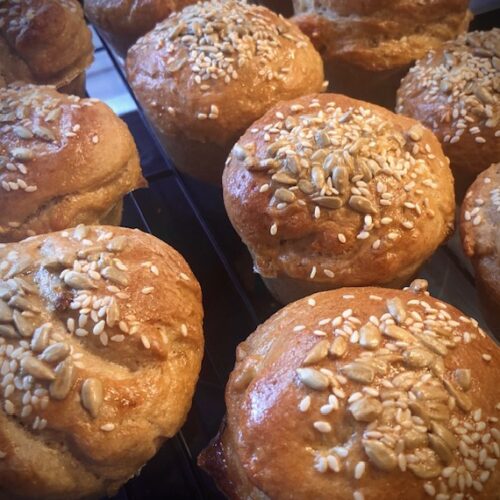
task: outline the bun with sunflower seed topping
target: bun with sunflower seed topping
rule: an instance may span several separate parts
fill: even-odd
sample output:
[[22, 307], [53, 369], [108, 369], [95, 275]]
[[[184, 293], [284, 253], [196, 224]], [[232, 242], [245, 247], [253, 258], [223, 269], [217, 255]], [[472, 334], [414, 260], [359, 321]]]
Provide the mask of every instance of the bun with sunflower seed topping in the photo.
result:
[[278, 104], [250, 127], [231, 150], [223, 178], [224, 200], [229, 218], [253, 257], [255, 270], [260, 274], [278, 301], [286, 303], [314, 292], [346, 286], [376, 285], [398, 287], [406, 285], [424, 262], [448, 236], [453, 228], [454, 212], [453, 181], [447, 159], [434, 135], [414, 120], [398, 116], [383, 108], [336, 94], [318, 94]]
[[141, 174], [138, 153], [133, 139], [125, 123], [117, 117], [109, 107], [96, 99], [84, 99], [59, 93], [53, 87], [29, 85], [23, 86], [12, 85], [0, 90], [0, 242], [18, 241], [29, 236], [63, 229], [79, 223], [95, 223], [120, 224], [123, 196], [129, 192], [146, 184]]
[[133, 90], [158, 131], [165, 146], [178, 168], [196, 178], [220, 185], [224, 163], [231, 148], [247, 127], [278, 101], [320, 91], [323, 87], [323, 71], [321, 59], [307, 37], [293, 24], [264, 7], [248, 4], [244, 1], [232, 0], [212, 0], [187, 7], [157, 25], [154, 30], [142, 38], [129, 50], [127, 58], [127, 75]]
[[92, 35], [84, 20], [82, 8], [76, 0], [24, 0], [18, 1], [1, 2], [0, 9], [0, 87], [19, 81], [39, 84], [54, 85], [62, 92], [85, 96], [85, 70], [93, 61]]
[[173, 436], [183, 424], [190, 406], [203, 354], [201, 288], [183, 258], [173, 249], [156, 238], [136, 230], [106, 226], [80, 226], [66, 231], [33, 237], [19, 243], [0, 245], [0, 499], [48, 499], [100, 498], [113, 494], [153, 456], [165, 439]]
[[461, 210], [460, 230], [464, 252], [471, 260], [475, 270], [476, 285], [478, 290], [484, 315], [493, 334], [500, 340], [500, 200], [500, 163], [492, 165], [478, 176], [467, 192]]
[[418, 61], [401, 83], [398, 93], [397, 112], [418, 120], [434, 132], [442, 144], [444, 152], [450, 159], [450, 163], [455, 179], [457, 198], [462, 199], [467, 188], [479, 173], [500, 159], [500, 29], [496, 28], [490, 31], [468, 33], [430, 53], [424, 58]]
[[466, 31], [472, 16], [468, 8], [469, 0], [293, 0], [295, 13], [293, 20], [311, 39], [314, 45], [321, 54], [324, 62], [326, 78], [330, 83], [330, 90], [356, 98], [372, 102], [394, 109], [396, 91], [402, 78], [416, 59], [423, 57], [430, 50], [439, 47], [444, 41], [452, 39]]
[[100, 28], [121, 57], [125, 58], [129, 47], [135, 43], [137, 39], [144, 35], [154, 28], [156, 24], [169, 16], [172, 12], [180, 10], [186, 6], [195, 3], [196, 0], [96, 0], [85, 0], [84, 4], [85, 12], [94, 25]]
[[220, 489], [231, 499], [311, 499], [374, 500], [378, 498], [439, 499], [497, 500], [500, 489], [500, 377], [499, 373], [500, 349], [478, 326], [477, 322], [446, 303], [429, 296], [425, 280], [416, 280], [405, 291], [374, 288], [348, 288], [315, 294], [287, 306], [261, 325], [237, 350], [237, 361], [226, 388], [227, 416], [219, 434], [198, 459], [200, 465], [214, 476]]

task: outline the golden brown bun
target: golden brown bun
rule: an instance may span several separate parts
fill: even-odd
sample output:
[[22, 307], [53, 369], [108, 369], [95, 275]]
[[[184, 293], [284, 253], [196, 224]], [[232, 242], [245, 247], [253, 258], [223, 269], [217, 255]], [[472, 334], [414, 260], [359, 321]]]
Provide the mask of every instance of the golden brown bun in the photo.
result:
[[180, 10], [186, 6], [195, 3], [195, 0], [91, 0], [85, 0], [84, 5], [86, 15], [95, 25], [103, 31], [119, 55], [125, 57], [129, 47], [135, 43], [137, 39], [153, 29], [157, 23], [168, 17], [172, 12]]
[[[439, 500], [468, 498], [494, 500], [500, 498], [500, 428], [498, 419], [500, 415], [500, 348], [477, 327], [477, 322], [462, 315], [460, 311], [429, 296], [423, 291], [402, 291], [373, 288], [346, 288], [341, 290], [320, 293], [287, 306], [259, 327], [237, 350], [237, 361], [226, 388], [227, 422], [217, 438], [200, 456], [198, 463], [216, 478], [219, 487], [230, 499], [304, 499], [375, 500], [380, 498], [418, 500], [433, 497]], [[420, 290], [427, 284], [423, 279], [412, 285]]]
[[93, 62], [93, 49], [90, 31], [86, 25], [81, 6], [74, 0], [24, 0], [20, 2], [3, 2], [0, 11], [0, 87], [16, 81], [54, 85], [59, 88], [69, 84], [81, 74]]
[[394, 109], [396, 91], [402, 78], [414, 60], [422, 57], [430, 50], [466, 31], [472, 15], [467, 9], [468, 0], [389, 0], [294, 0], [295, 15], [293, 19], [310, 38], [324, 60], [326, 77], [330, 84], [330, 90]]
[[28, 236], [63, 229], [81, 223], [99, 223], [120, 202], [125, 194], [146, 184], [141, 175], [138, 153], [133, 139], [125, 123], [117, 117], [107, 105], [94, 99], [82, 99], [61, 94], [51, 87], [28, 85], [0, 89], [0, 241], [17, 241]]
[[264, 278], [281, 281], [283, 293], [276, 293], [277, 299], [285, 303], [315, 291], [341, 287], [372, 285], [393, 286], [406, 284], [452, 230], [454, 214], [453, 181], [447, 159], [434, 135], [415, 121], [394, 114], [380, 107], [335, 94], [317, 94], [278, 104], [252, 125], [233, 148], [223, 175], [224, 201], [229, 218], [253, 256], [255, 268]]
[[128, 78], [136, 95], [157, 129], [177, 167], [199, 178], [220, 184], [223, 163], [234, 143], [249, 125], [279, 100], [292, 98], [323, 89], [323, 72], [321, 59], [305, 35], [294, 25], [265, 8], [233, 0], [214, 0], [187, 7], [180, 12], [172, 15], [134, 45], [128, 52], [127, 63]]
[[450, 164], [455, 177], [457, 197], [462, 198], [467, 188], [478, 174], [500, 158], [500, 28], [485, 32], [471, 32], [445, 44], [439, 49], [428, 54], [424, 59], [420, 60], [403, 80], [399, 89], [397, 111], [420, 121], [434, 132], [442, 144], [446, 155], [450, 158]]
[[462, 207], [460, 225], [460, 229], [464, 251], [471, 260], [475, 268], [476, 282], [485, 316], [491, 330], [500, 341], [500, 163], [492, 165], [478, 176], [467, 192]]
[[201, 288], [183, 258], [173, 249], [156, 238], [136, 230], [106, 226], [80, 226], [67, 231], [34, 237], [19, 243], [3, 245], [0, 251], [0, 357], [2, 388], [0, 392], [0, 499], [55, 499], [97, 498], [112, 494], [154, 455], [165, 439], [174, 435], [183, 423], [190, 407], [203, 353]]

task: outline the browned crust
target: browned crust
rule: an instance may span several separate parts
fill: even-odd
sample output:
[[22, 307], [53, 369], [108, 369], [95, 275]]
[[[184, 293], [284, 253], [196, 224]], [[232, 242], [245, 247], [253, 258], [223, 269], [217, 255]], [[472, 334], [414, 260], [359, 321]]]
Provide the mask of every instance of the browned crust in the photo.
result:
[[[109, 107], [102, 102], [60, 94], [54, 88], [35, 86], [0, 88], [2, 116], [0, 146], [3, 167], [0, 173], [1, 192], [0, 201], [0, 241], [16, 241], [28, 236], [62, 229], [80, 223], [96, 223], [131, 190], [146, 185], [141, 173], [138, 153], [133, 139], [125, 123], [116, 116]], [[15, 159], [15, 150], [22, 147], [33, 157], [27, 160]], [[35, 135], [38, 127], [43, 127], [43, 133], [51, 132], [51, 140]], [[9, 182], [22, 182], [21, 188], [5, 190]], [[18, 169], [10, 170], [6, 167], [10, 164], [18, 165]], [[26, 186], [33, 186], [31, 193], [22, 188]], [[23, 132], [27, 133], [27, 138], [18, 135]], [[52, 121], [50, 113], [57, 113]]]
[[[0, 262], [6, 262], [13, 251], [18, 252], [17, 265], [27, 262], [28, 267], [17, 274], [43, 295], [37, 299], [32, 291], [27, 294], [42, 310], [33, 320], [35, 324], [52, 322], [52, 333], [59, 332], [62, 342], [68, 343], [82, 357], [73, 359], [75, 373], [68, 395], [62, 400], [49, 399], [45, 409], [34, 404], [31, 415], [20, 417], [22, 392], [16, 390], [9, 398], [15, 406], [15, 417], [4, 412], [5, 397], [1, 394], [0, 429], [0, 498], [40, 498], [56, 500], [71, 498], [94, 498], [113, 493], [151, 458], [166, 438], [173, 436], [183, 424], [190, 406], [203, 355], [202, 311], [200, 287], [185, 261], [176, 251], [156, 238], [136, 230], [106, 226], [80, 226], [67, 232], [39, 236], [0, 248]], [[70, 335], [68, 318], [79, 324], [81, 311], [69, 308], [77, 290], [57, 280], [65, 264], [56, 269], [44, 267], [47, 261], [90, 248], [87, 240], [105, 252], [109, 250], [108, 243], [114, 245], [111, 255], [125, 266], [127, 283], [119, 285], [102, 276], [90, 293], [100, 298], [113, 295], [120, 312], [120, 320], [128, 324], [127, 331], [117, 322], [112, 326], [106, 322], [107, 346], [100, 335], [91, 334], [94, 323], [90, 318], [86, 327], [90, 330], [87, 336]], [[82, 382], [89, 377], [100, 379], [104, 390], [104, 399], [94, 419], [81, 405]], [[32, 430], [36, 417], [47, 420], [45, 429]], [[0, 279], [3, 287], [10, 266], [3, 264]], [[37, 388], [49, 388], [48, 383], [34, 377]], [[107, 288], [113, 284], [125, 295], [116, 295]], [[111, 423], [116, 427], [106, 432], [101, 427]], [[19, 345], [19, 340], [7, 340], [7, 344]], [[112, 338], [121, 334], [121, 341]], [[53, 369], [56, 364], [46, 362]], [[6, 340], [0, 339], [0, 348]], [[6, 355], [0, 350], [0, 359]]]
[[67, 85], [88, 67], [93, 62], [93, 49], [90, 32], [83, 17], [83, 10], [79, 3], [74, 0], [28, 0], [14, 3], [0, 12], [0, 44], [10, 53], [6, 58], [3, 54], [0, 63], [0, 73], [3, 77], [5, 84], [20, 80], [41, 84], [52, 84], [58, 87]]
[[[339, 399], [341, 408], [323, 416], [318, 410], [327, 398], [323, 391], [313, 391], [300, 383], [295, 372], [313, 346], [321, 339], [311, 333], [321, 319], [338, 317], [348, 307], [363, 325], [371, 315], [379, 316], [386, 309], [385, 300], [399, 296], [405, 305], [409, 300], [423, 300], [432, 308], [444, 309], [442, 303], [422, 292], [418, 293], [372, 288], [348, 288], [317, 294], [289, 305], [260, 326], [249, 338], [238, 347], [236, 365], [226, 388], [227, 422], [210, 450], [203, 452], [200, 462], [209, 472], [216, 471], [216, 481], [230, 498], [352, 499], [355, 491], [361, 492], [367, 500], [386, 497], [389, 490], [399, 497], [414, 500], [428, 498], [423, 488], [424, 484], [438, 482], [418, 478], [408, 468], [405, 472], [399, 468], [386, 472], [376, 468], [361, 448], [360, 436], [367, 424], [354, 421], [344, 400]], [[482, 408], [481, 420], [486, 421], [489, 416], [498, 418], [500, 349], [472, 324], [464, 321], [461, 312], [448, 305], [445, 310], [458, 325], [454, 329], [459, 344], [445, 356], [445, 379], [453, 381], [455, 368], [471, 368], [472, 384], [467, 393], [471, 399], [473, 409]], [[334, 445], [342, 445], [348, 448], [348, 458], [340, 458], [341, 472], [328, 471], [322, 474], [314, 469], [313, 453], [315, 449], [327, 450]], [[499, 499], [500, 469], [497, 459], [481, 492], [467, 490], [477, 499]], [[315, 368], [323, 367], [334, 371], [359, 356], [364, 350], [357, 344], [348, 343], [347, 354], [335, 361], [330, 358], [311, 365]], [[311, 426], [316, 419], [331, 423], [332, 432], [323, 435]], [[359, 383], [349, 380], [341, 386], [347, 397], [362, 388]], [[366, 461], [366, 470], [360, 479], [354, 479], [354, 466], [361, 460]], [[297, 405], [306, 394], [311, 397], [311, 405], [308, 411], [300, 412]], [[468, 418], [462, 410], [455, 408], [451, 413], [451, 418]], [[454, 453], [453, 464], [462, 459], [458, 450]], [[292, 331], [298, 324], [306, 326], [302, 332]], [[390, 381], [396, 372], [390, 369], [386, 378]], [[465, 337], [472, 334], [476, 338], [465, 344]], [[499, 429], [497, 420], [486, 425]], [[407, 305], [408, 309], [417, 310], [423, 307]], [[491, 356], [490, 362], [482, 358], [483, 353]], [[382, 301], [369, 298], [372, 294], [381, 297]], [[379, 388], [380, 380], [372, 385]], [[449, 426], [449, 419], [441, 423]], [[221, 446], [225, 454], [220, 455]]]

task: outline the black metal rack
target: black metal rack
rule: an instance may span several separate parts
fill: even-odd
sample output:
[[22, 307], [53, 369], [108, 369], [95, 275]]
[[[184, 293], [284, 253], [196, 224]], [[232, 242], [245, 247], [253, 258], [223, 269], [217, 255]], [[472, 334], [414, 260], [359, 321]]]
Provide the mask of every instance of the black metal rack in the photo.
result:
[[[280, 308], [269, 294], [258, 275], [253, 274], [251, 258], [231, 226], [224, 210], [221, 190], [184, 177], [175, 170], [166, 151], [162, 147], [139, 104], [136, 100], [137, 110], [122, 116], [135, 138], [140, 154], [144, 175], [149, 183], [149, 188], [137, 191], [126, 197], [123, 224], [149, 232], [177, 249], [186, 259], [200, 282], [203, 292], [205, 344], [205, 354], [199, 381], [191, 410], [182, 431], [165, 443], [159, 452], [142, 470], [140, 474], [126, 484], [115, 498], [121, 500], [186, 499], [218, 499], [223, 498], [209, 477], [196, 466], [196, 456], [216, 433], [224, 413], [224, 386], [234, 363], [236, 346], [250, 334], [256, 326]], [[473, 276], [461, 253], [456, 237], [445, 246], [439, 249], [419, 274], [428, 280], [432, 294], [454, 305], [482, 323], [476, 299]], [[131, 95], [120, 61], [102, 39], [103, 46]], [[477, 18], [474, 28], [483, 28], [494, 23], [494, 12]]]

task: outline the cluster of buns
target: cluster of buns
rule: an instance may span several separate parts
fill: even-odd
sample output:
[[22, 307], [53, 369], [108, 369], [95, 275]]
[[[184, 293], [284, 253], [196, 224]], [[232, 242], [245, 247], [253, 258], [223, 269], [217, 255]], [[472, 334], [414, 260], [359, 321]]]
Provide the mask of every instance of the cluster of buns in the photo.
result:
[[199, 457], [199, 464], [214, 476], [220, 489], [231, 499], [266, 499], [270, 498], [372, 500], [378, 498], [497, 499], [500, 489], [500, 407], [498, 366], [500, 362], [500, 350], [472, 320], [451, 306], [428, 296], [425, 280], [416, 280], [407, 291], [372, 288], [349, 288], [316, 294], [289, 305], [261, 325], [237, 350], [237, 360], [226, 389], [227, 416], [218, 436]]
[[63, 92], [84, 96], [85, 88], [85, 69], [93, 62], [93, 49], [90, 31], [86, 25], [80, 4], [75, 0], [25, 0], [0, 3], [0, 87], [19, 81], [31, 83], [54, 85]]
[[163, 441], [176, 433], [186, 418], [200, 367], [203, 351], [201, 294], [199, 285], [182, 257], [169, 246], [153, 237], [135, 230], [104, 226], [79, 226], [70, 230], [39, 236], [0, 246], [0, 498], [95, 498], [104, 494], [111, 495], [155, 453]]

